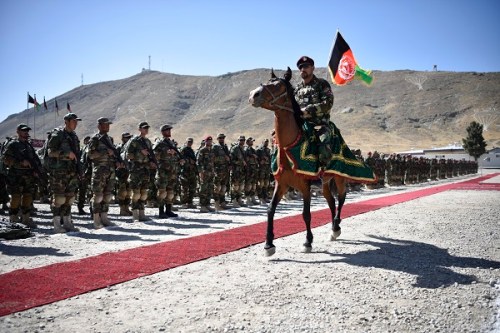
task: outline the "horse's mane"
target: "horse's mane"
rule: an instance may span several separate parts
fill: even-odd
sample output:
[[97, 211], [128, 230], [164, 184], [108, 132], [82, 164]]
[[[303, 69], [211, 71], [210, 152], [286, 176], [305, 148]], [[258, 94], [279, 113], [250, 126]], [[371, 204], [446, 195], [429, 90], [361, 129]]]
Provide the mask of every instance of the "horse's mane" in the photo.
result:
[[304, 121], [302, 117], [301, 118], [302, 113], [300, 107], [297, 102], [293, 93], [294, 89], [289, 80], [281, 80], [285, 83], [287, 91], [288, 97], [289, 98], [291, 102], [295, 120], [299, 128], [302, 128]]

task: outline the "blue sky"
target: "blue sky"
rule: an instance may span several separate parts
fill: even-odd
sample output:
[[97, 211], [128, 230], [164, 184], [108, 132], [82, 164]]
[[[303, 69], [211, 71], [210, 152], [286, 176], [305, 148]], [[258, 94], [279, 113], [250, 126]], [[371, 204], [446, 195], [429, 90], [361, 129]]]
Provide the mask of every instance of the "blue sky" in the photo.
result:
[[402, 0], [396, 1], [316, 0], [298, 1], [264, 0], [243, 1], [235, 0], [179, 0], [163, 1], [141, 0], [2, 0], [0, 6], [0, 122], [11, 114], [20, 112], [26, 108], [26, 91], [36, 95], [38, 101], [49, 100], [80, 85], [82, 73], [84, 84], [127, 78], [148, 67], [148, 57], [151, 56], [151, 69], [183, 75], [221, 75], [230, 72], [260, 68], [284, 69], [288, 66], [293, 67], [300, 56], [308, 55], [315, 59], [316, 67], [325, 67], [336, 30], [340, 29], [361, 67], [374, 70], [432, 70], [433, 65], [437, 65], [439, 70], [456, 71], [500, 72], [500, 1], [492, 0]]

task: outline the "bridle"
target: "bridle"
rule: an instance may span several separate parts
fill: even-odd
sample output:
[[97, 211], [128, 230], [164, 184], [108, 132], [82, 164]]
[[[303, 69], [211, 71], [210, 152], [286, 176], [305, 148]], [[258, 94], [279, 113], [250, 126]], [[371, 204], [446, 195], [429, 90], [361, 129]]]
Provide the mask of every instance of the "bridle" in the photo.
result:
[[[272, 91], [267, 87], [269, 86], [263, 85], [261, 84], [262, 88], [267, 91], [272, 98], [273, 99], [267, 103], [272, 107], [275, 107], [282, 110], [288, 111], [293, 113], [294, 112], [292, 108], [288, 107], [283, 104], [277, 104], [275, 103], [284, 97], [289, 97], [288, 87], [284, 81], [283, 79], [279, 79], [281, 82], [285, 84], [285, 88], [286, 88], [284, 92], [277, 96], [274, 95]], [[286, 99], [285, 102], [286, 104]]]

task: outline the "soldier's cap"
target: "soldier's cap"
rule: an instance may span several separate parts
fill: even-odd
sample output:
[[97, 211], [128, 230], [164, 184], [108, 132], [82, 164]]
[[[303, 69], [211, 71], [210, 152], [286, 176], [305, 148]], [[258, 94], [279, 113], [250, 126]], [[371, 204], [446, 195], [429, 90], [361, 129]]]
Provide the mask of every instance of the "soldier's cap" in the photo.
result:
[[185, 140], [188, 142], [192, 142], [195, 140], [191, 137], [189, 137]]
[[161, 126], [160, 130], [162, 131], [169, 130], [173, 128], [171, 125], [167, 124], [166, 124], [162, 126]]
[[98, 124], [112, 124], [112, 123], [108, 118], [104, 117], [100, 117], [99, 119], [98, 117], [98, 121], [97, 119]]
[[247, 137], [249, 138], [245, 140], [248, 142], [253, 141], [255, 141], [252, 137]]
[[311, 58], [307, 56], [301, 56], [297, 62], [297, 68], [301, 69], [299, 68], [304, 65], [307, 64], [311, 66], [314, 66], [314, 60]]
[[74, 120], [81, 121], [80, 117], [79, 119], [78, 116], [74, 113], [69, 113], [65, 115], [63, 119], [66, 120]]
[[226, 137], [223, 133], [219, 133], [221, 134], [218, 134], [217, 139], [225, 138]]
[[138, 128], [150, 128], [149, 124], [146, 122], [140, 122], [138, 126]]
[[239, 141], [244, 141], [245, 140], [245, 136], [239, 136]]
[[368, 152], [368, 155], [372, 155], [372, 152]]
[[123, 132], [121, 136], [123, 138], [129, 138], [133, 136], [128, 132]]
[[210, 140], [214, 140], [212, 138], [212, 136], [207, 136], [204, 140], [205, 140], [205, 142]]
[[23, 123], [22, 123], [17, 126], [17, 130], [26, 131], [28, 131], [32, 129], [27, 125]]

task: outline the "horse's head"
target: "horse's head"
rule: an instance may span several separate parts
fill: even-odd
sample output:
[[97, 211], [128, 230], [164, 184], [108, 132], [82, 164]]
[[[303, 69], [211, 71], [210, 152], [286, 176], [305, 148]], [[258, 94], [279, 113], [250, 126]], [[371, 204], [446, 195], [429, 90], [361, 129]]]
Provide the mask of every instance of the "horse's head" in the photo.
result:
[[272, 111], [276, 111], [280, 109], [294, 112], [293, 111], [292, 106], [293, 92], [290, 82], [292, 75], [291, 69], [288, 67], [286, 72], [282, 78], [277, 78], [272, 69], [271, 74], [271, 79], [266, 84], [262, 84], [257, 88], [250, 92], [249, 102], [252, 106], [264, 108]]

